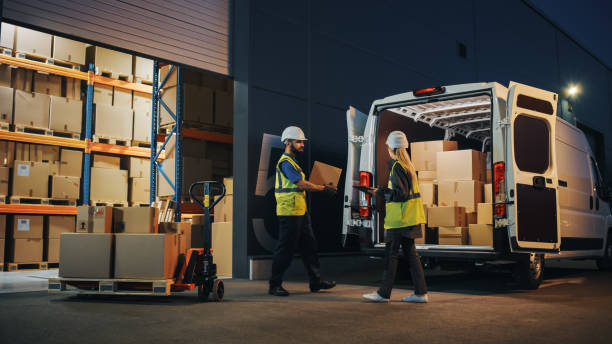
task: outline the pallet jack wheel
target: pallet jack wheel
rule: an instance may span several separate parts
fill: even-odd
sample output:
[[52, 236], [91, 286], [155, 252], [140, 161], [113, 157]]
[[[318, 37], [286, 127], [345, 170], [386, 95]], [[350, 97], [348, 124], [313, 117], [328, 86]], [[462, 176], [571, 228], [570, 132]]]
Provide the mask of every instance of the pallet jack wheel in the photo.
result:
[[207, 302], [209, 298], [209, 294], [210, 292], [203, 283], [202, 285], [198, 285], [198, 300], [201, 302]]
[[222, 280], [216, 280], [214, 284], [214, 297], [216, 301], [222, 301], [224, 296], [224, 284]]

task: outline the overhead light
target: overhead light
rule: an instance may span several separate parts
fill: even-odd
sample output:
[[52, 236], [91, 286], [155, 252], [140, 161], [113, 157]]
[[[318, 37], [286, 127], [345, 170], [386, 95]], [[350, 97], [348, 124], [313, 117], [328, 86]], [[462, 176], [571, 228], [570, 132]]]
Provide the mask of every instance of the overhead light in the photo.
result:
[[579, 94], [581, 90], [580, 89], [579, 85], [570, 85], [566, 90], [567, 95], [570, 97], [574, 97]]

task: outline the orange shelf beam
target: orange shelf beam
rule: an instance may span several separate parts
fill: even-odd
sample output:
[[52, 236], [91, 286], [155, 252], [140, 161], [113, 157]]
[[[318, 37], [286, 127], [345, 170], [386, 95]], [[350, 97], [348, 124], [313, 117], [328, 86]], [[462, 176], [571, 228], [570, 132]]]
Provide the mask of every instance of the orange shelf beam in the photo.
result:
[[94, 84], [101, 84], [131, 90], [139, 92], [144, 93], [152, 94], [152, 86], [143, 84], [136, 83], [132, 83], [116, 79], [114, 79], [98, 75], [94, 75]]
[[10, 65], [16, 67], [28, 69], [56, 75], [69, 77], [82, 80], [88, 80], [88, 73], [54, 65], [27, 59], [19, 58], [6, 55], [0, 55], [0, 63]]
[[[233, 144], [233, 136], [229, 134], [225, 134], [221, 133], [205, 131], [196, 129], [183, 128], [182, 132], [184, 138], [190, 138], [214, 142]], [[164, 142], [166, 134], [158, 134], [158, 142]]]
[[0, 213], [7, 214], [7, 213], [14, 214], [37, 214], [68, 215], [76, 215], [77, 211], [77, 206], [65, 206], [43, 205], [35, 205], [13, 204], [0, 204]]
[[86, 147], [86, 142], [83, 140], [79, 140], [67, 138], [34, 134], [18, 132], [0, 131], [0, 140], [4, 140], [24, 142], [30, 143], [50, 145], [83, 149], [87, 148]]
[[92, 152], [96, 152], [114, 154], [146, 158], [150, 158], [151, 151], [148, 148], [124, 146], [109, 144], [89, 142], [89, 148]]

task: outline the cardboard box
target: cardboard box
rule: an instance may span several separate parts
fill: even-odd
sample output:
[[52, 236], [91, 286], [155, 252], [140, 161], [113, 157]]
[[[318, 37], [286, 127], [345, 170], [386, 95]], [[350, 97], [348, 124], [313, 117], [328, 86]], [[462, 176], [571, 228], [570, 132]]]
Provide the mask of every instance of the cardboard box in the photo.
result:
[[14, 49], [15, 37], [15, 27], [14, 25], [2, 22], [1, 24], [0, 31], [0, 47], [2, 47], [10, 49]]
[[52, 35], [22, 27], [16, 27], [15, 46], [16, 51], [43, 57], [51, 57], [52, 39]]
[[479, 203], [477, 209], [477, 224], [485, 224], [492, 225], [493, 223], [493, 208], [491, 203]]
[[[12, 69], [9, 65], [1, 64], [0, 67], [0, 86], [9, 88], [12, 87]], [[11, 102], [12, 104], [12, 99]]]
[[233, 239], [233, 229], [232, 222], [216, 222], [212, 224], [212, 244], [211, 246], [214, 252], [214, 261], [217, 266], [217, 276], [232, 276], [232, 251], [233, 247], [232, 243]]
[[133, 107], [134, 113], [133, 136], [133, 140], [146, 143], [150, 142], [151, 132], [151, 113], [152, 107], [150, 97], [148, 100], [148, 104], [142, 101], [137, 103], [137, 99], [141, 98], [135, 95]]
[[0, 196], [8, 196], [9, 194], [9, 180], [10, 168], [8, 167], [0, 167]]
[[115, 278], [160, 279], [164, 279], [173, 278], [174, 273], [178, 262], [179, 242], [179, 238], [178, 234], [117, 234], [115, 245]]
[[437, 171], [438, 181], [447, 180], [476, 180], [484, 183], [486, 179], [485, 172], [486, 154], [473, 150], [461, 150], [455, 151], [441, 152], [437, 153]]
[[57, 175], [52, 177], [52, 191], [51, 196], [52, 198], [69, 199], [79, 199], [80, 187], [80, 177], [62, 176]]
[[4, 262], [5, 260], [5, 254], [4, 256], [5, 250], [5, 239], [0, 239], [0, 261]]
[[332, 166], [315, 160], [311, 173], [310, 178], [310, 182], [314, 184], [323, 185], [332, 184], [337, 189], [339, 179], [342, 172], [342, 169]]
[[27, 238], [23, 239], [21, 238], [19, 239], [13, 239], [12, 242], [13, 244], [10, 251], [10, 261], [14, 263], [38, 263], [43, 261], [43, 239], [41, 238], [36, 239], [32, 238]]
[[13, 107], [14, 91], [12, 88], [0, 86], [0, 122], [8, 123], [12, 123], [13, 111]]
[[430, 207], [427, 212], [428, 220], [428, 227], [459, 227], [466, 226], [465, 222], [465, 208], [461, 207]]
[[419, 190], [421, 197], [422, 203], [427, 206], [435, 206], [437, 203], [437, 194], [438, 186], [435, 184], [427, 182], [419, 182]]
[[47, 252], [47, 258], [46, 260], [50, 263], [57, 263], [59, 262], [60, 250], [60, 240], [59, 238], [53, 239], [49, 238], [46, 242], [47, 246], [46, 250]]
[[119, 76], [132, 76], [132, 56], [128, 54], [117, 51], [95, 46], [90, 46], [86, 48], [86, 60], [87, 64], [94, 63], [97, 69], [101, 72], [117, 74]]
[[59, 239], [61, 233], [70, 233], [75, 232], [76, 224], [76, 220], [75, 216], [53, 215], [49, 215], [49, 224], [48, 239]]
[[39, 73], [34, 73], [34, 92], [37, 93], [60, 97], [62, 96], [62, 92], [61, 77], [54, 75], [47, 75]]
[[32, 89], [34, 70], [17, 69], [12, 72], [12, 78], [11, 82], [12, 82], [11, 86], [13, 89], [20, 90], [30, 93], [32, 92], [33, 88]]
[[[216, 204], [213, 210], [214, 212], [214, 222], [229, 222], [233, 221], [233, 195], [226, 195], [220, 202]], [[215, 199], [219, 198], [217, 196]]]
[[59, 277], [74, 278], [112, 278], [113, 264], [113, 244], [114, 234], [104, 233], [62, 233], [60, 240], [60, 256]]
[[469, 224], [469, 244], [475, 246], [493, 246], [493, 229], [492, 225], [482, 224]]
[[225, 186], [226, 190], [226, 195], [233, 195], [233, 177], [227, 177], [223, 179], [223, 182]]
[[418, 171], [418, 178], [419, 182], [437, 182], [437, 175], [436, 171]]
[[59, 176], [60, 161], [59, 163], [59, 161], [49, 162], [49, 172], [50, 176]]
[[179, 235], [179, 254], [187, 254], [188, 249], [192, 248], [191, 244], [192, 240], [192, 233], [191, 229], [192, 225], [190, 222], [161, 222], [158, 227], [159, 233], [174, 233]]
[[49, 169], [49, 164], [47, 163], [27, 161], [21, 161], [15, 160], [13, 174], [13, 185], [12, 190], [13, 196], [38, 197], [44, 198], [48, 197]]
[[150, 199], [150, 181], [145, 178], [130, 178], [130, 182], [129, 199], [130, 204], [139, 203], [149, 203]]
[[214, 91], [215, 103], [215, 111], [214, 120], [216, 125], [231, 127], [233, 126], [233, 98], [231, 93], [220, 91]]
[[81, 177], [81, 174], [83, 162], [83, 152], [77, 150], [63, 149], [62, 147], [61, 152], [60, 159], [59, 174], [65, 176]]
[[60, 151], [58, 146], [39, 145], [35, 144], [29, 144], [29, 161], [44, 162], [53, 163], [51, 162], [59, 161]]
[[71, 99], [80, 100], [82, 99], [81, 94], [81, 79], [66, 78], [66, 97]]
[[14, 160], [26, 161], [30, 161], [30, 145], [28, 144], [21, 143], [17, 142], [16, 144], [15, 142], [15, 153]]
[[138, 178], [144, 178], [148, 180], [150, 179], [150, 168], [151, 164], [149, 159], [133, 157], [129, 157], [129, 177]]
[[464, 227], [438, 227], [438, 245], [468, 245], [469, 241], [468, 228]]
[[19, 90], [15, 90], [14, 109], [14, 124], [18, 126], [23, 126], [47, 129], [49, 128], [50, 99], [49, 95], [37, 93], [31, 93]]
[[[183, 68], [183, 83], [186, 84], [207, 86], [202, 81], [203, 73], [189, 69]], [[170, 87], [177, 86], [176, 69], [175, 67], [163, 87]], [[159, 82], [161, 83], [171, 68], [171, 65], [166, 65], [160, 68], [159, 77]], [[208, 87], [213, 89], [215, 87]]]
[[478, 220], [477, 213], [478, 212], [467, 212], [465, 213], [466, 219], [464, 223], [467, 225], [472, 224], [476, 224]]
[[[123, 170], [109, 169], [105, 168], [93, 167], [91, 169], [91, 182], [90, 197], [92, 201], [115, 202], [127, 202], [128, 196], [128, 176], [127, 171]], [[112, 184], [112, 188], [108, 186]]]
[[470, 180], [471, 181], [456, 181], [440, 180], [438, 183], [438, 204], [441, 206], [460, 206], [465, 208], [467, 213], [475, 211], [476, 204], [482, 202], [482, 182]]
[[76, 64], [85, 65], [86, 47], [85, 43], [80, 42], [72, 40], [57, 36], [53, 36], [53, 58], [68, 62], [72, 62]]
[[15, 150], [15, 142], [11, 141], [0, 141], [0, 165], [5, 166], [12, 167], [13, 165]]
[[117, 169], [117, 170], [121, 168], [121, 159], [120, 157], [97, 154], [93, 154], [93, 166], [95, 167], [113, 169]]
[[151, 207], [117, 207], [113, 209], [113, 225], [115, 233], [158, 233], [158, 225], [159, 209]]
[[424, 142], [412, 142], [410, 146], [411, 154], [411, 158], [416, 170], [421, 171], [437, 171], [437, 161], [436, 155], [438, 152], [449, 151], [453, 151], [457, 149], [457, 141], [426, 141]]
[[493, 177], [492, 170], [487, 168], [485, 174], [486, 172], [486, 183], [488, 184], [492, 184], [493, 182]]
[[107, 138], [111, 138], [127, 140], [131, 140], [132, 138], [133, 113], [132, 108], [111, 106], [102, 104], [95, 104], [95, 134]]
[[106, 105], [111, 106], [113, 105], [113, 87], [108, 85], [96, 84], [94, 88], [93, 101], [94, 104]]
[[[1, 214], [0, 217], [0, 239], [2, 239], [6, 238], [7, 217], [7, 215], [5, 214]], [[1, 249], [0, 252], [3, 252]]]
[[[183, 117], [185, 121], [212, 124], [213, 122], [213, 91], [207, 88], [195, 85], [183, 83]], [[161, 98], [173, 112], [176, 108], [176, 86], [171, 87], [165, 87], [162, 91]], [[174, 123], [174, 121], [168, 112], [164, 108], [160, 106], [160, 125], [164, 125]]]
[[50, 129], [60, 132], [81, 133], [82, 124], [83, 104], [80, 100], [51, 96], [50, 103]]
[[484, 184], [484, 199], [483, 197], [484, 202], [482, 203], [493, 203], [493, 195], [492, 184]]
[[135, 78], [139, 79], [143, 81], [153, 81], [153, 60], [137, 56], [133, 56], [133, 69]]
[[113, 104], [113, 106], [121, 107], [125, 107], [132, 108], [132, 91], [126, 89], [114, 87]]
[[39, 239], [43, 238], [43, 215], [14, 215], [13, 220], [13, 239]]
[[112, 233], [113, 219], [113, 208], [109, 206], [77, 206], [76, 228], [76, 232], [83, 233]]
[[195, 158], [206, 159], [207, 155], [208, 146], [209, 142], [197, 139], [187, 138], [183, 137], [183, 156], [186, 156]]

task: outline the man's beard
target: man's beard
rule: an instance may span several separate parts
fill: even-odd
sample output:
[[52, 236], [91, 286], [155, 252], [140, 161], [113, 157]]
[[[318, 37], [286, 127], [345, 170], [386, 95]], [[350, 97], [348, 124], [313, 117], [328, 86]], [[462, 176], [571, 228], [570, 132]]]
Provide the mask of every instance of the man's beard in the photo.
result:
[[298, 156], [302, 154], [304, 152], [299, 150], [293, 145], [295, 144], [291, 144], [291, 151], [293, 155]]

